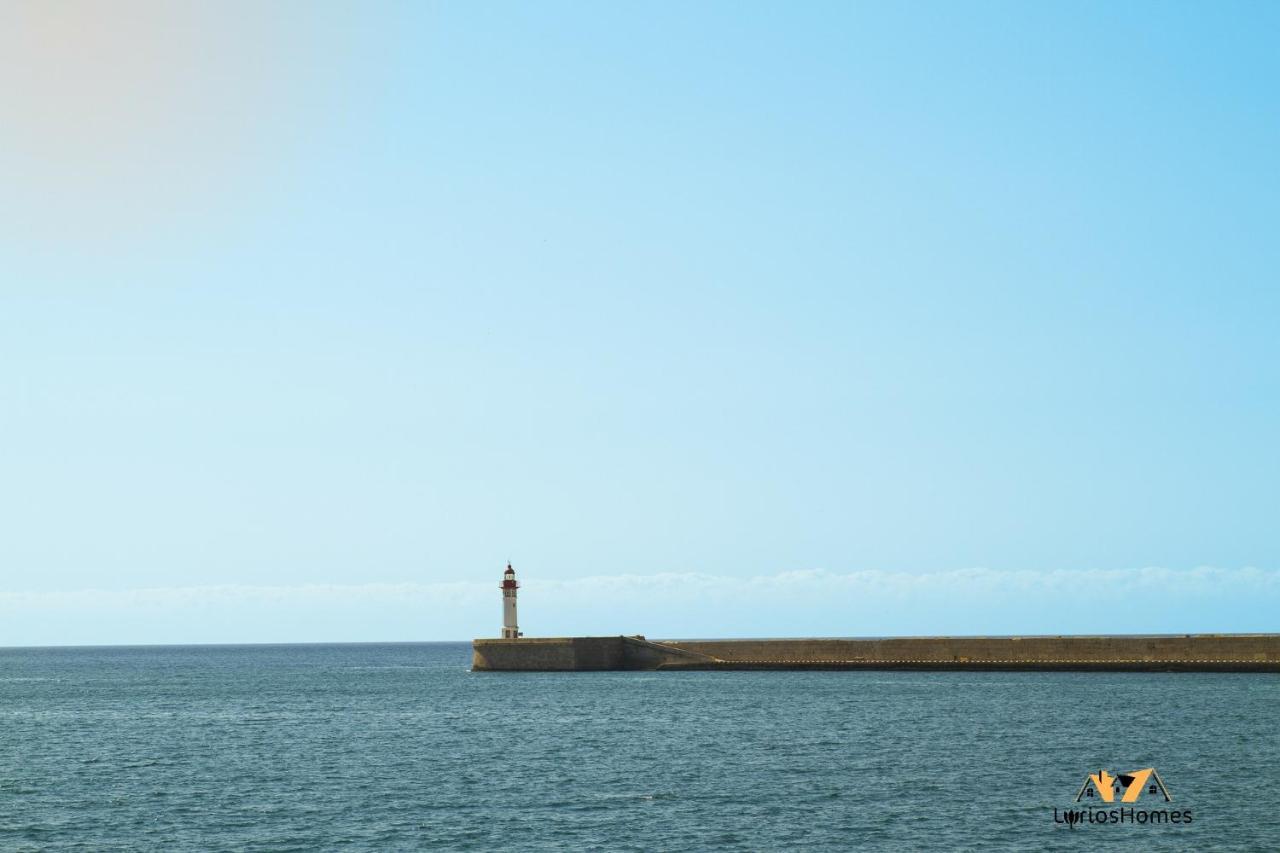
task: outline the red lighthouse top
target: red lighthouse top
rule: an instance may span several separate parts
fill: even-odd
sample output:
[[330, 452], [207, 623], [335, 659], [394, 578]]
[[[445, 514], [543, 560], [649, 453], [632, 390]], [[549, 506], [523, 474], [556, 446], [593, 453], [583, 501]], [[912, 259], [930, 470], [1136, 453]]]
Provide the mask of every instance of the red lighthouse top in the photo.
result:
[[500, 586], [503, 589], [516, 589], [519, 585], [515, 578], [514, 570], [509, 562], [506, 569], [503, 580]]

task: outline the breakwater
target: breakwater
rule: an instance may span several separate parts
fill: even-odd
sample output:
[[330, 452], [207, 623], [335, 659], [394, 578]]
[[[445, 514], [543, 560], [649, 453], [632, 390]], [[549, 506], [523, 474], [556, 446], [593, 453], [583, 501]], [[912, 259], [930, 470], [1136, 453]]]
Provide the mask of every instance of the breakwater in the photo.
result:
[[842, 639], [680, 640], [651, 641], [639, 636], [497, 639], [478, 639], [473, 642], [473, 669], [479, 671], [570, 671], [708, 669], [893, 669], [1280, 672], [1280, 634], [1192, 634], [1174, 635], [1021, 636], [1017, 637], [921, 637]]

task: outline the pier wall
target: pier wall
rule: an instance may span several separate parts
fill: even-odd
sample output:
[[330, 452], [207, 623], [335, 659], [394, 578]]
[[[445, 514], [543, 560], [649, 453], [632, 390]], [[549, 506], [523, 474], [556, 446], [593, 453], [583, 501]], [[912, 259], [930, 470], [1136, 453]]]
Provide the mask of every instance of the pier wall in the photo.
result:
[[622, 637], [609, 637], [490, 639], [478, 639], [473, 642], [473, 670], [561, 671], [623, 670], [622, 649]]
[[669, 641], [673, 646], [711, 656], [727, 663], [755, 661], [796, 662], [838, 661], [843, 662], [907, 662], [953, 664], [988, 662], [1041, 663], [1187, 663], [1225, 661], [1280, 664], [1280, 635], [1222, 635], [1139, 636], [1133, 635], [999, 637], [919, 637], [915, 638]]
[[1257, 671], [1280, 672], [1280, 634], [1201, 634], [1197, 635], [1127, 635], [991, 637], [927, 637], [848, 639], [694, 640], [647, 641], [642, 637], [612, 637], [481, 639], [473, 642], [473, 670], [539, 671], [646, 670], [663, 669], [931, 669], [1022, 670]]

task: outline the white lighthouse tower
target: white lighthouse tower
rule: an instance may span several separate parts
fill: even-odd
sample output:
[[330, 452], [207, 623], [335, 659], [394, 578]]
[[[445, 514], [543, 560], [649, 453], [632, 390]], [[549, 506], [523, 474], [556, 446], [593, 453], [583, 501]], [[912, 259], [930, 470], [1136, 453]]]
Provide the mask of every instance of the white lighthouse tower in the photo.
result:
[[515, 578], [514, 570], [509, 561], [500, 586], [503, 593], [503, 616], [502, 639], [509, 639], [519, 638], [521, 634], [518, 628], [517, 615], [517, 591], [519, 585]]

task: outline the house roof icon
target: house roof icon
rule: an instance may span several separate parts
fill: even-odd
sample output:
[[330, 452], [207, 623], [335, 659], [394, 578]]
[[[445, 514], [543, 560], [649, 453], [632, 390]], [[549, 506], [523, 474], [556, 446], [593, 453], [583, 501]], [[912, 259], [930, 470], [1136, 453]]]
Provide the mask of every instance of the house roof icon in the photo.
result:
[[1074, 801], [1078, 802], [1083, 798], [1096, 796], [1106, 803], [1117, 802], [1129, 803], [1136, 802], [1144, 791], [1161, 794], [1167, 803], [1173, 799], [1155, 768], [1151, 767], [1115, 774], [1101, 769], [1095, 774], [1088, 774]]

